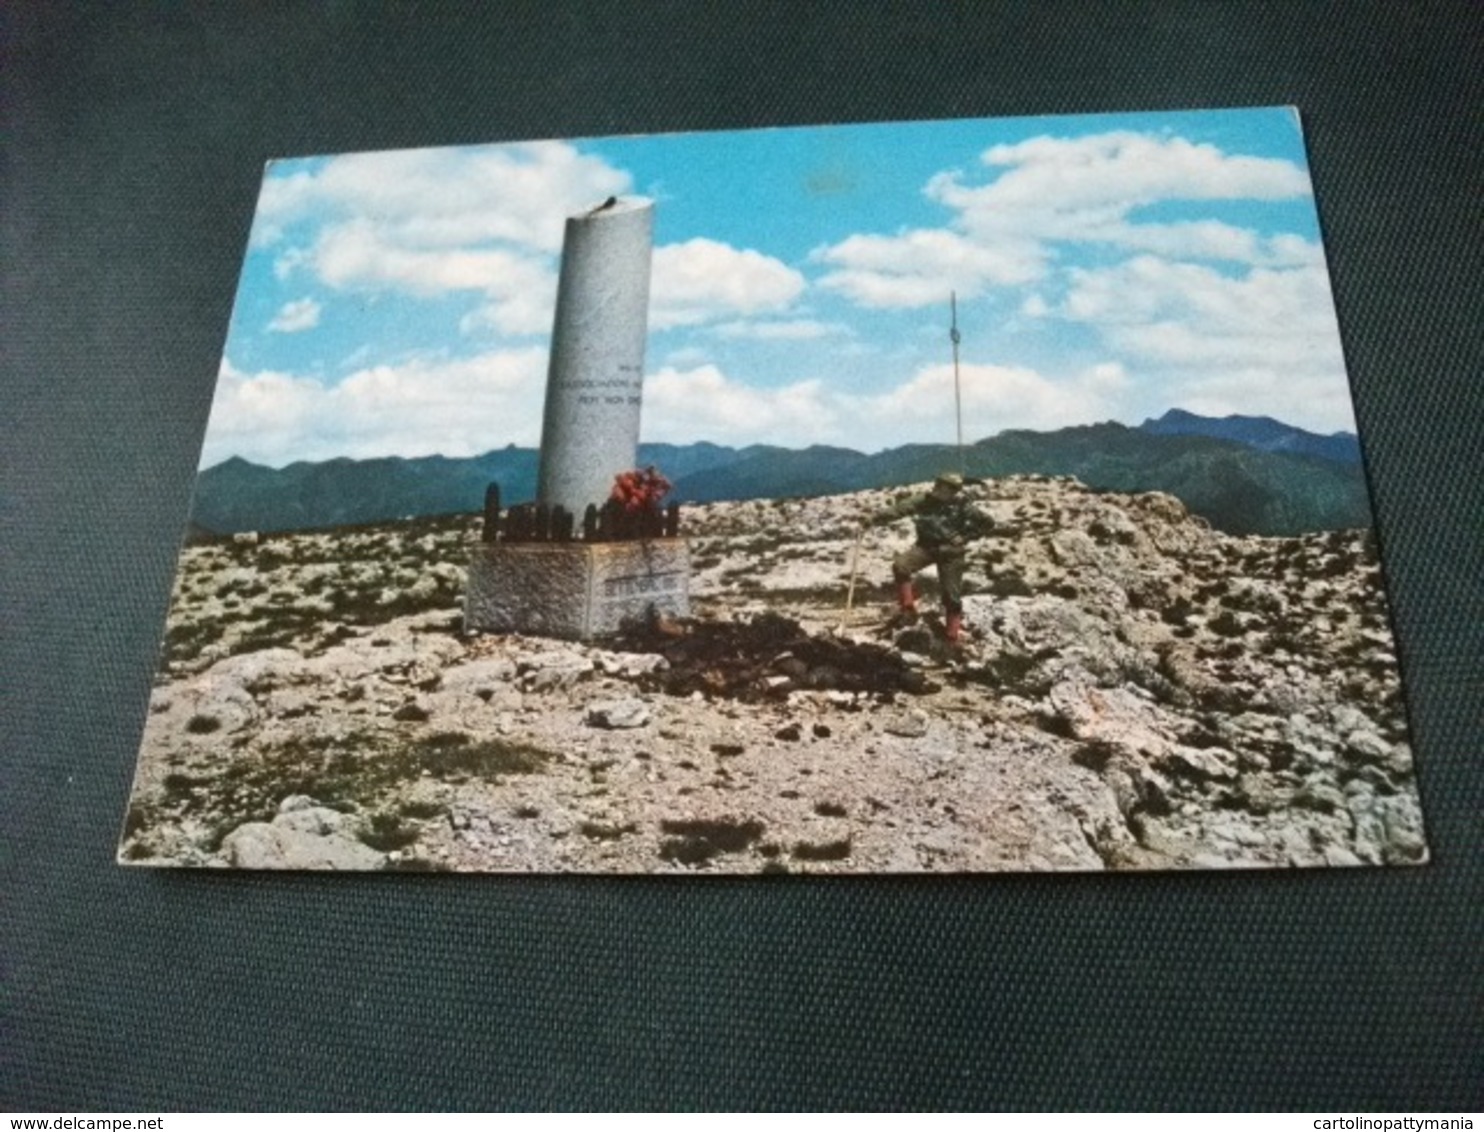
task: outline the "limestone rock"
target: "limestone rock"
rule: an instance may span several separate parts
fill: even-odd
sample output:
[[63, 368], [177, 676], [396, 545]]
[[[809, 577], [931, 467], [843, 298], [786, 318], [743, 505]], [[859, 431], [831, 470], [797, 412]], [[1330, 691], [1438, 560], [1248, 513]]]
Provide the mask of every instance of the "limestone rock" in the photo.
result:
[[1402, 778], [1408, 778], [1414, 773], [1414, 763], [1410, 746], [1405, 743], [1399, 743], [1391, 748], [1383, 763], [1384, 769], [1393, 775]]
[[1346, 750], [1360, 760], [1376, 764], [1385, 764], [1391, 755], [1391, 747], [1372, 731], [1356, 729], [1347, 736], [1345, 742]]
[[313, 804], [313, 799], [297, 796], [285, 800], [273, 822], [248, 822], [231, 831], [222, 841], [222, 854], [232, 867], [248, 869], [308, 869], [363, 870], [380, 868], [385, 860], [384, 855], [359, 841], [357, 823], [346, 815]]
[[[374, 867], [381, 857], [358, 837], [395, 847], [397, 866], [534, 871], [1124, 869], [1192, 866], [1414, 864], [1428, 859], [1385, 603], [1365, 534], [1342, 531], [1291, 538], [1235, 538], [1213, 531], [1170, 497], [1093, 492], [1067, 478], [1004, 477], [974, 490], [997, 531], [969, 551], [964, 654], [943, 655], [934, 572], [922, 575], [923, 631], [897, 640], [889, 624], [889, 561], [913, 539], [910, 523], [868, 530], [855, 556], [856, 523], [897, 494], [884, 489], [830, 497], [696, 504], [685, 513], [696, 618], [665, 632], [572, 640], [516, 633], [462, 633], [459, 615], [476, 516], [273, 536], [254, 549], [222, 541], [184, 549], [161, 677], [151, 701], [124, 860], [271, 867]], [[701, 650], [712, 628], [777, 624], [777, 647], [758, 656]], [[281, 767], [297, 784], [272, 821], [245, 824], [276, 784], [254, 777]], [[858, 566], [856, 604], [841, 628], [845, 586]], [[686, 846], [724, 850], [693, 861]]]
[[477, 694], [482, 691], [492, 691], [512, 684], [517, 674], [516, 662], [504, 657], [491, 657], [452, 666], [443, 671], [441, 689], [452, 692], [467, 692]]
[[1346, 798], [1341, 791], [1331, 784], [1321, 779], [1310, 779], [1294, 796], [1295, 804], [1328, 813], [1346, 812]]
[[1174, 746], [1164, 760], [1165, 765], [1177, 773], [1196, 779], [1230, 780], [1236, 778], [1235, 756], [1226, 751], [1206, 750], [1183, 746]]
[[1159, 758], [1171, 751], [1174, 745], [1149, 704], [1124, 688], [1099, 688], [1082, 679], [1067, 679], [1052, 688], [1048, 697], [1052, 707], [1077, 739], [1105, 743], [1134, 754]]
[[602, 652], [595, 657], [595, 664], [599, 670], [610, 675], [616, 675], [631, 679], [665, 669], [670, 665], [663, 655], [614, 652]]
[[590, 726], [609, 729], [622, 730], [642, 727], [649, 723], [652, 717], [649, 706], [643, 700], [633, 699], [602, 701], [588, 705], [586, 719]]
[[914, 710], [893, 718], [886, 723], [884, 728], [888, 734], [904, 738], [919, 738], [925, 736], [928, 730], [928, 719], [926, 713], [920, 710]]
[[577, 652], [553, 651], [523, 658], [518, 666], [520, 685], [527, 692], [538, 693], [564, 690], [595, 670], [593, 660]]

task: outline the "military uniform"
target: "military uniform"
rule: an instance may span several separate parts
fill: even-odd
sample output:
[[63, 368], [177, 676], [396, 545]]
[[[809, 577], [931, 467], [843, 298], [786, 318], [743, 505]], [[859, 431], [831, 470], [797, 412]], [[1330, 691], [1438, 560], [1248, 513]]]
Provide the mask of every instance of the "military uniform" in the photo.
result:
[[949, 641], [957, 642], [961, 627], [963, 586], [968, 541], [991, 534], [993, 522], [959, 494], [964, 480], [952, 473], [939, 476], [930, 492], [906, 498], [867, 519], [867, 526], [876, 526], [911, 517], [917, 539], [913, 546], [895, 557], [892, 563], [893, 575], [898, 587], [899, 604], [903, 612], [915, 613], [914, 575], [931, 566], [936, 567], [944, 603]]

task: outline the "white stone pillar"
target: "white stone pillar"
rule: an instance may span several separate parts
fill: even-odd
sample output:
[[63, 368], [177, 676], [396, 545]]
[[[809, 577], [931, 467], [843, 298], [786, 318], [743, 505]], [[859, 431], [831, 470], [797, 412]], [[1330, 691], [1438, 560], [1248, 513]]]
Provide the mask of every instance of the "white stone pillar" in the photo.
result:
[[538, 474], [537, 503], [562, 506], [580, 519], [588, 504], [600, 505], [608, 499], [615, 475], [635, 466], [639, 438], [652, 250], [653, 204], [648, 200], [610, 201], [584, 214], [567, 218], [551, 347]]

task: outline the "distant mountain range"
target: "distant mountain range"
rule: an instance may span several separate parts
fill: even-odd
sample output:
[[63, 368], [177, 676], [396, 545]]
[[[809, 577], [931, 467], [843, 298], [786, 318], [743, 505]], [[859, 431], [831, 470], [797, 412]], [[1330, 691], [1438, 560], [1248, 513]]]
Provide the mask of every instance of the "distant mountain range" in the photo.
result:
[[1259, 450], [1315, 457], [1341, 463], [1361, 464], [1361, 452], [1357, 435], [1342, 432], [1326, 435], [1315, 434], [1287, 425], [1268, 417], [1229, 416], [1224, 418], [1207, 418], [1178, 409], [1171, 409], [1160, 418], [1146, 420], [1140, 427], [1143, 431], [1160, 435], [1194, 435], [1234, 441]]
[[[1357, 438], [1351, 434], [1318, 435], [1263, 417], [1206, 418], [1176, 409], [1134, 428], [1111, 422], [1045, 432], [1008, 431], [965, 447], [961, 462], [967, 475], [983, 477], [1017, 474], [1072, 475], [1096, 490], [1168, 492], [1218, 529], [1234, 534], [1292, 535], [1312, 531], [1370, 526], [1372, 520]], [[275, 531], [334, 527], [396, 518], [480, 510], [487, 484], [498, 481], [507, 504], [534, 497], [538, 458], [537, 450], [512, 446], [469, 458], [424, 457], [300, 462], [276, 470], [235, 457], [199, 473], [192, 517], [193, 532]], [[961, 463], [953, 445], [909, 445], [869, 455], [845, 448], [816, 446], [800, 450], [762, 445], [733, 448], [704, 442], [690, 445], [641, 444], [637, 461], [657, 466], [674, 483], [673, 500], [696, 502], [829, 494], [924, 481]]]

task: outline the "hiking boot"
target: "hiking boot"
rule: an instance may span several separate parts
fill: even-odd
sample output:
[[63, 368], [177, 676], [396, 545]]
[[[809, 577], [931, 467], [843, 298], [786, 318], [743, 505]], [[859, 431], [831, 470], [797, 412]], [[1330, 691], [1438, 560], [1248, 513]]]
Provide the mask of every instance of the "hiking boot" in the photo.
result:
[[960, 648], [962, 643], [962, 613], [951, 612], [946, 614], [945, 623], [945, 638], [950, 647]]

